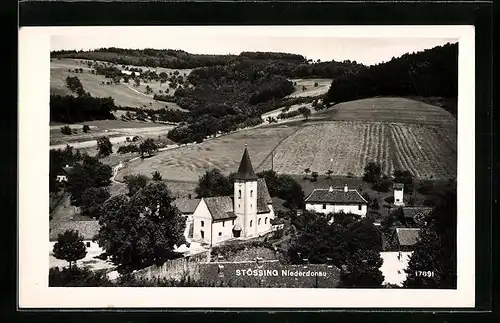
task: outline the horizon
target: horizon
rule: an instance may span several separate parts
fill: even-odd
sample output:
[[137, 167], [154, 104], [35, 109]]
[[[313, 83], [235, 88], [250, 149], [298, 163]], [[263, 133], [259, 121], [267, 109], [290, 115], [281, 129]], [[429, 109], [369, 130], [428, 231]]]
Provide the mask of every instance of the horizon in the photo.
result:
[[305, 26], [298, 29], [293, 27], [285, 28], [226, 28], [164, 27], [146, 28], [110, 27], [62, 28], [51, 36], [51, 51], [63, 50], [90, 51], [102, 48], [140, 49], [175, 50], [181, 50], [191, 54], [206, 55], [238, 55], [242, 52], [276, 52], [302, 55], [308, 60], [325, 62], [332, 61], [341, 62], [347, 60], [369, 66], [385, 62], [408, 53], [419, 52], [449, 43], [457, 43], [459, 39], [439, 34], [431, 35], [421, 32], [405, 38], [399, 35], [392, 37], [383, 37], [371, 30], [372, 37], [367, 30], [360, 35], [346, 31], [338, 35], [327, 28], [316, 28], [309, 26]]

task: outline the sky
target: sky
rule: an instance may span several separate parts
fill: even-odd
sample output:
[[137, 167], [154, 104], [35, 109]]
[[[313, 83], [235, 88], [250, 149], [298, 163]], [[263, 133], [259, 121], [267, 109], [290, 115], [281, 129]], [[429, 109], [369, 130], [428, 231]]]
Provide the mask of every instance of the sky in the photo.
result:
[[106, 47], [111, 47], [141, 49], [145, 48], [166, 49], [178, 49], [197, 54], [238, 54], [244, 51], [261, 51], [282, 52], [300, 54], [309, 59], [325, 61], [338, 61], [349, 60], [368, 65], [389, 61], [393, 57], [398, 57], [404, 54], [420, 51], [444, 44], [457, 42], [457, 38], [447, 36], [442, 33], [429, 31], [417, 33], [395, 33], [393, 29], [389, 34], [375, 33], [371, 30], [365, 30], [359, 33], [338, 32], [338, 29], [318, 29], [306, 25], [305, 28], [275, 28], [265, 27], [260, 29], [227, 27], [104, 27], [60, 28], [51, 33], [51, 50], [89, 50]]

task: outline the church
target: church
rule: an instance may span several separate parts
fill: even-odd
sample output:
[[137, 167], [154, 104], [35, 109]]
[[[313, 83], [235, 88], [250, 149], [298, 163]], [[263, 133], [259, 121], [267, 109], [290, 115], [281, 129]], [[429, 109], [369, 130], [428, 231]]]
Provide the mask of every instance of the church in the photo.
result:
[[222, 196], [201, 198], [194, 211], [192, 217], [192, 240], [203, 243], [214, 245], [227, 240], [234, 239], [243, 239], [258, 236], [268, 232], [272, 229], [271, 221], [274, 217], [274, 212], [270, 195], [265, 180], [256, 176], [252, 166], [246, 146], [237, 172], [234, 178], [234, 192], [233, 196]]

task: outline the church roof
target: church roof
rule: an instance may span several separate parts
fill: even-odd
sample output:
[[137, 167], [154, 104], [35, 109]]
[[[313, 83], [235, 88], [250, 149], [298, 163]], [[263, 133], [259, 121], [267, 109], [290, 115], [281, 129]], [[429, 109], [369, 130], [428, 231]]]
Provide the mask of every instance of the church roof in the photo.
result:
[[174, 204], [179, 210], [182, 214], [193, 214], [197, 206], [200, 201], [200, 199], [199, 199], [178, 198], [174, 200]]
[[218, 196], [216, 197], [211, 197], [203, 198], [209, 210], [213, 220], [235, 219], [237, 217], [234, 213], [233, 206], [233, 202], [230, 196]]
[[358, 191], [354, 189], [346, 191], [343, 189], [314, 189], [309, 196], [305, 200], [306, 203], [334, 203], [341, 204], [339, 203], [354, 204], [367, 204], [367, 201], [360, 195]]
[[258, 178], [255, 173], [252, 166], [248, 152], [246, 146], [239, 166], [239, 167], [237, 172], [234, 177], [235, 179], [242, 180], [255, 180]]

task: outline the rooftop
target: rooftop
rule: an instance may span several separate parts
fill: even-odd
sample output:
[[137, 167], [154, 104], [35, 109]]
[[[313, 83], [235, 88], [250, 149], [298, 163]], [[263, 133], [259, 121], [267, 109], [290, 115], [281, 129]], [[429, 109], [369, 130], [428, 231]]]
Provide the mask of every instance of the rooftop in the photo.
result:
[[255, 173], [252, 166], [247, 148], [245, 146], [245, 149], [237, 172], [234, 178], [238, 180], [255, 180], [258, 178]]
[[195, 210], [201, 199], [200, 199], [179, 198], [175, 199], [173, 203], [179, 210], [182, 214], [190, 214], [194, 213]]
[[57, 241], [59, 234], [63, 234], [67, 230], [76, 230], [81, 235], [82, 235], [84, 240], [91, 240], [99, 233], [100, 226], [97, 220], [92, 220], [88, 221], [73, 221], [63, 222], [51, 228], [49, 235], [49, 241]]
[[398, 240], [400, 246], [411, 246], [417, 243], [419, 235], [420, 229], [418, 228], [396, 228], [396, 232]]
[[332, 203], [361, 204], [367, 204], [367, 202], [359, 193], [356, 189], [349, 189], [346, 191], [343, 189], [314, 189], [309, 196], [305, 200], [306, 203]]

